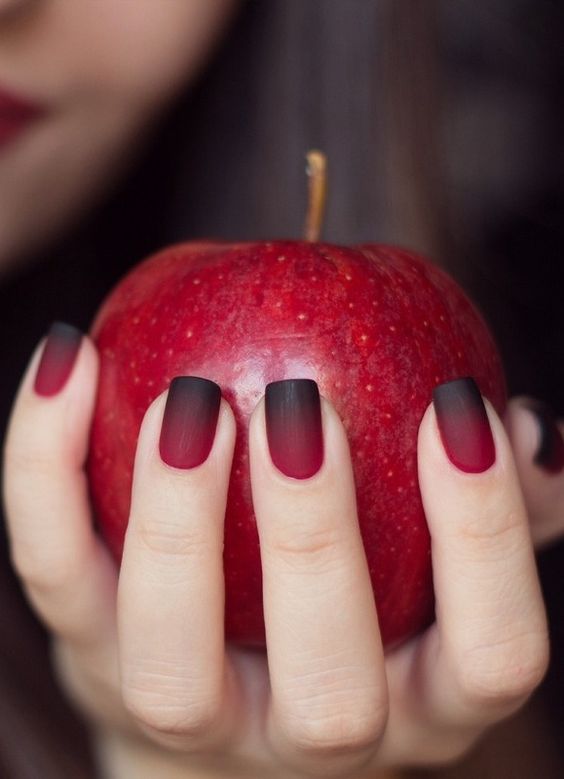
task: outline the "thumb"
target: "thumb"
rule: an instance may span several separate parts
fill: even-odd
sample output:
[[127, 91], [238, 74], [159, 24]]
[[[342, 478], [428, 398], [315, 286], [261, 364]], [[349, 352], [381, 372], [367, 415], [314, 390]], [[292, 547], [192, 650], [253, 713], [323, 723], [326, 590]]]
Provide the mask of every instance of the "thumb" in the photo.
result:
[[549, 408], [539, 401], [524, 396], [510, 400], [506, 414], [505, 421], [512, 447], [529, 516], [533, 540], [536, 548], [541, 548], [564, 536], [564, 421], [555, 419]]

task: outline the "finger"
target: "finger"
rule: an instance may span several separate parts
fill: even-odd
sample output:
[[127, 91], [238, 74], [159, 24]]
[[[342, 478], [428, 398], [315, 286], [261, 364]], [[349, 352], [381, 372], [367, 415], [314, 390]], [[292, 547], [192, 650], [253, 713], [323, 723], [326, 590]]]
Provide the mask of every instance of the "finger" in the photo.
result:
[[35, 608], [45, 623], [59, 635], [78, 644], [93, 645], [109, 639], [115, 628], [115, 605], [116, 571], [108, 552], [93, 531], [86, 478], [83, 468], [87, 453], [89, 428], [95, 399], [98, 365], [97, 354], [91, 342], [71, 326], [56, 324], [52, 328], [46, 341], [38, 346], [22, 382], [10, 420], [4, 452], [4, 499], [13, 563]]
[[259, 404], [252, 417], [249, 436], [252, 492], [259, 533], [262, 559], [264, 609], [272, 693], [269, 730], [273, 748], [297, 768], [323, 767], [324, 776], [356, 767], [373, 753], [384, 728], [387, 712], [387, 694], [382, 647], [370, 578], [357, 520], [354, 482], [346, 435], [337, 414], [328, 401], [320, 403], [316, 384], [308, 380], [293, 380], [268, 385], [265, 402]]
[[420, 487], [431, 536], [437, 623], [425, 635], [390, 659], [389, 674], [392, 702], [385, 750], [387, 759], [409, 758], [408, 750], [427, 760], [452, 758], [471, 743], [481, 729], [513, 712], [541, 681], [548, 663], [547, 626], [526, 514], [509, 443], [500, 420], [489, 403], [485, 408], [476, 385], [469, 380], [458, 380], [438, 388], [433, 406], [429, 407], [420, 426], [418, 454]]
[[540, 548], [564, 535], [564, 423], [556, 421], [547, 406], [532, 399], [523, 397], [510, 400], [505, 419], [530, 520], [531, 531], [535, 545]]
[[119, 584], [118, 605], [122, 685], [125, 704], [140, 725], [157, 740], [169, 746], [189, 750], [225, 740], [233, 726], [235, 704], [232, 673], [225, 654], [224, 633], [223, 525], [235, 434], [234, 416], [215, 383], [195, 377], [183, 377], [173, 380], [169, 392], [159, 396], [146, 413], [140, 433], [135, 464], [132, 502]]

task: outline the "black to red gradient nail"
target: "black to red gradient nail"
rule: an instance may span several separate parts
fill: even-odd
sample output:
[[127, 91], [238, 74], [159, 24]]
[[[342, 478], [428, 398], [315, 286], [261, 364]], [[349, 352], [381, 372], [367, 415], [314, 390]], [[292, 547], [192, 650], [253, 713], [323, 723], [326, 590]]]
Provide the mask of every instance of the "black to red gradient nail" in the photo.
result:
[[534, 463], [550, 473], [557, 474], [564, 470], [564, 440], [555, 420], [553, 413], [549, 407], [539, 402], [528, 405], [528, 409], [532, 412], [536, 419], [539, 431], [539, 443], [538, 448], [533, 459]]
[[442, 442], [449, 460], [459, 469], [467, 473], [481, 473], [487, 470], [494, 464], [496, 457], [495, 446], [491, 429], [483, 400], [475, 381], [471, 378], [461, 378], [436, 387], [433, 394], [433, 401]]
[[82, 340], [82, 333], [74, 327], [57, 321], [50, 328], [37, 371], [34, 384], [34, 389], [37, 394], [47, 397], [55, 395], [63, 389], [72, 371]]
[[267, 437], [271, 458], [274, 464], [283, 474], [298, 479], [304, 479], [313, 476], [321, 467], [323, 460], [323, 438], [319, 390], [315, 381], [307, 379], [291, 379], [274, 382], [267, 385], [265, 395], [265, 412]]
[[206, 460], [211, 450], [215, 436], [221, 399], [221, 389], [216, 383], [200, 377], [183, 376], [174, 378], [170, 385], [162, 423], [159, 445], [160, 456], [165, 463], [176, 468], [187, 469], [198, 466]]

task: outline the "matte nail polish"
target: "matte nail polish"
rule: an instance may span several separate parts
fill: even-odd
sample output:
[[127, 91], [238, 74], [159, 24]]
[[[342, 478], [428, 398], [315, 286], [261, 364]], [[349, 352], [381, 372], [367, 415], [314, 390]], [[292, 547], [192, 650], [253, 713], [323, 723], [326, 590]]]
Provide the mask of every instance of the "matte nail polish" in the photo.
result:
[[165, 463], [176, 468], [187, 469], [200, 465], [207, 459], [214, 441], [221, 399], [221, 389], [216, 383], [200, 377], [182, 376], [174, 378], [170, 385], [162, 423], [159, 445], [160, 456]]
[[275, 466], [285, 475], [298, 479], [304, 479], [313, 476], [321, 467], [323, 460], [323, 441], [320, 398], [316, 382], [308, 379], [292, 379], [274, 382], [267, 385], [265, 395], [265, 409], [267, 437], [271, 458]]
[[555, 420], [554, 416], [550, 408], [546, 405], [540, 402], [527, 406], [536, 419], [539, 431], [539, 441], [538, 448], [533, 459], [534, 463], [550, 473], [557, 474], [564, 470], [564, 440]]
[[461, 378], [436, 387], [433, 394], [433, 401], [442, 442], [449, 460], [458, 468], [467, 473], [482, 473], [494, 464], [496, 457], [494, 440], [483, 400], [475, 381], [471, 378]]
[[82, 334], [76, 327], [56, 321], [50, 328], [37, 371], [34, 384], [34, 389], [37, 394], [47, 397], [55, 395], [63, 389], [72, 371], [82, 340]]

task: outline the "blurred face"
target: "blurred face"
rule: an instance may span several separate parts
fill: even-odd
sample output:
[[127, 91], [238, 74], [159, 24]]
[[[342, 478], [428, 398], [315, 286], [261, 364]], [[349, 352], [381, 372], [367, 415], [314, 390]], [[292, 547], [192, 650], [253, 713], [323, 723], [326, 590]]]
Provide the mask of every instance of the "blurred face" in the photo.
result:
[[0, 0], [0, 271], [50, 239], [97, 198], [119, 174], [154, 119], [173, 95], [196, 73], [227, 20], [237, 0]]

